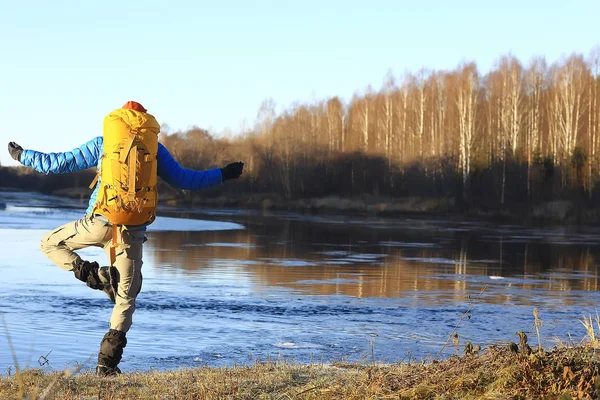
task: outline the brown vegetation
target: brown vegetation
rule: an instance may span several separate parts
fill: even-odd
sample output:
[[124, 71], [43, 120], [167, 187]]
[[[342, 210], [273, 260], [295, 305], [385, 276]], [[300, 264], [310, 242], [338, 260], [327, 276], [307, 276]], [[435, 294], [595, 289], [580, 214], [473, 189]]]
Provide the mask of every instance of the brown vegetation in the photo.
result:
[[298, 365], [272, 362], [232, 368], [198, 368], [167, 372], [130, 373], [110, 378], [99, 378], [89, 373], [74, 375], [70, 372], [44, 373], [38, 370], [28, 370], [16, 377], [0, 378], [0, 397], [4, 399], [42, 398], [67, 400], [72, 399], [250, 399], [444, 399], [555, 399], [578, 399], [597, 398], [600, 391], [599, 381], [600, 359], [597, 352], [590, 346], [557, 349], [550, 352], [533, 351], [526, 345], [520, 347], [513, 343], [510, 347], [491, 347], [479, 355], [473, 353], [473, 347], [466, 347], [464, 356], [455, 356], [443, 361], [387, 365], [331, 364]]
[[[452, 199], [453, 209], [503, 210], [520, 211], [540, 202], [563, 200], [574, 202], [576, 208], [598, 206], [600, 170], [600, 46], [587, 57], [576, 54], [548, 66], [544, 58], [535, 58], [525, 65], [511, 55], [501, 57], [492, 71], [482, 76], [474, 63], [463, 64], [452, 71], [421, 71], [403, 76], [399, 81], [390, 74], [379, 92], [370, 88], [354, 97], [346, 104], [336, 97], [307, 104], [297, 104], [278, 114], [273, 101], [265, 101], [259, 111], [255, 126], [238, 137], [216, 138], [203, 129], [196, 128], [183, 132], [169, 132], [166, 126], [161, 140], [183, 166], [200, 170], [223, 165], [227, 162], [241, 160], [246, 162], [245, 179], [208, 192], [193, 194], [160, 188], [168, 196], [191, 201], [194, 196], [206, 197], [227, 196], [248, 197], [259, 194], [276, 202], [332, 196], [351, 199], [367, 195], [379, 198], [427, 198]], [[9, 186], [4, 170], [1, 186]]]
[[[533, 309], [538, 345], [533, 348], [529, 345], [527, 335], [521, 331], [516, 332], [519, 344], [512, 341], [507, 345], [491, 344], [481, 353], [481, 346], [466, 342], [462, 356], [457, 353], [446, 360], [432, 359], [417, 361], [409, 357], [409, 361], [395, 364], [376, 364], [374, 354], [371, 362], [348, 364], [342, 363], [297, 365], [278, 360], [256, 361], [254, 365], [219, 368], [204, 367], [162, 372], [155, 371], [128, 373], [114, 377], [99, 377], [89, 372], [84, 373], [79, 369], [48, 373], [37, 369], [9, 372], [9, 376], [0, 378], [0, 399], [59, 399], [64, 400], [87, 399], [215, 399], [422, 399], [592, 399], [600, 398], [600, 357], [597, 331], [600, 327], [600, 316], [585, 316], [580, 321], [586, 329], [586, 336], [579, 344], [559, 342], [559, 346], [546, 352], [539, 343], [539, 328], [542, 324], [537, 309]], [[448, 339], [455, 337], [456, 330], [471, 307], [458, 322]]]

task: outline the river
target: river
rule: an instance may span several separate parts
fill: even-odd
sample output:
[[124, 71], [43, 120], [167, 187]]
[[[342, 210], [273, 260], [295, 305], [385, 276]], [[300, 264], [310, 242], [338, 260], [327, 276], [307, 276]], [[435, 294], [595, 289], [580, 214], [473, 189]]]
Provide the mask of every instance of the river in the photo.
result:
[[[150, 226], [144, 250], [143, 283], [121, 367], [125, 371], [204, 366], [227, 366], [274, 360], [302, 363], [361, 362], [398, 362], [448, 356], [462, 351], [467, 340], [483, 346], [517, 341], [516, 330], [526, 331], [533, 346], [537, 343], [533, 312], [537, 307], [541, 321], [540, 334], [543, 346], [554, 346], [557, 338], [565, 342], [584, 338], [583, 315], [596, 315], [598, 301], [598, 265], [600, 229], [589, 227], [532, 227], [448, 218], [389, 218], [312, 215], [236, 210], [162, 208], [156, 222]], [[0, 192], [0, 319], [0, 373], [5, 374], [15, 366], [54, 369], [81, 366], [92, 370], [101, 338], [107, 330], [112, 305], [103, 293], [94, 291], [51, 263], [39, 250], [39, 241], [47, 231], [84, 215], [84, 202], [32, 193]], [[82, 249], [81, 257], [106, 264], [104, 253], [99, 249]]]

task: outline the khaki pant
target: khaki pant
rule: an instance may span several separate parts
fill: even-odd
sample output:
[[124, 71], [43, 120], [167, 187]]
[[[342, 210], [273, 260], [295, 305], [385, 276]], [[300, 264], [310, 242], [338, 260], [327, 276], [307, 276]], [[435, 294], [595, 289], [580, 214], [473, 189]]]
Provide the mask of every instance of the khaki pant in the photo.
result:
[[[135, 302], [142, 285], [142, 245], [145, 240], [145, 230], [124, 229], [119, 236], [119, 244], [116, 250], [116, 258], [114, 266], [118, 271], [118, 283], [114, 306], [110, 321], [110, 329], [126, 332], [130, 329], [132, 322], [132, 316], [135, 310]], [[112, 225], [103, 217], [86, 216], [82, 219], [68, 223], [48, 233], [41, 241], [41, 249], [56, 265], [65, 270], [72, 271], [82, 260], [75, 251], [89, 246], [102, 247], [109, 258], [110, 252], [110, 247], [112, 243]]]

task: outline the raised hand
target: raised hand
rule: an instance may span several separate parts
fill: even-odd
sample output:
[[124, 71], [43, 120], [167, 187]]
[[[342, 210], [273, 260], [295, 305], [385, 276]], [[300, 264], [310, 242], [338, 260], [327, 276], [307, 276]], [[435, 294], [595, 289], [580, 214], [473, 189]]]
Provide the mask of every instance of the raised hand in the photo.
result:
[[221, 168], [222, 177], [223, 181], [225, 181], [231, 179], [235, 179], [239, 178], [243, 171], [244, 163], [240, 161], [240, 162], [231, 163], [226, 166], [223, 168]]
[[13, 159], [20, 162], [20, 158], [23, 151], [23, 148], [15, 142], [9, 142], [8, 146], [8, 150], [10, 154]]

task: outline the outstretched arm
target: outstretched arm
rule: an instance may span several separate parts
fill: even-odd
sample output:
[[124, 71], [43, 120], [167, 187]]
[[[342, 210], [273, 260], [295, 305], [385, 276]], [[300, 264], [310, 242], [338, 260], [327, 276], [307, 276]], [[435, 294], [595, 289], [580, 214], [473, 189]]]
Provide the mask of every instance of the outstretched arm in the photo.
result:
[[102, 152], [102, 136], [91, 140], [78, 148], [68, 152], [56, 153], [44, 153], [32, 150], [23, 150], [16, 143], [12, 142], [9, 145], [9, 151], [13, 157], [24, 165], [30, 167], [39, 172], [46, 174], [60, 174], [77, 171], [97, 166]]
[[238, 178], [241, 174], [243, 169], [243, 163], [238, 163], [233, 167], [229, 165], [223, 169], [219, 168], [202, 171], [198, 171], [181, 167], [164, 146], [159, 142], [157, 160], [158, 164], [157, 168], [157, 172], [159, 176], [170, 184], [176, 187], [189, 190], [204, 189], [220, 184], [225, 180]]

